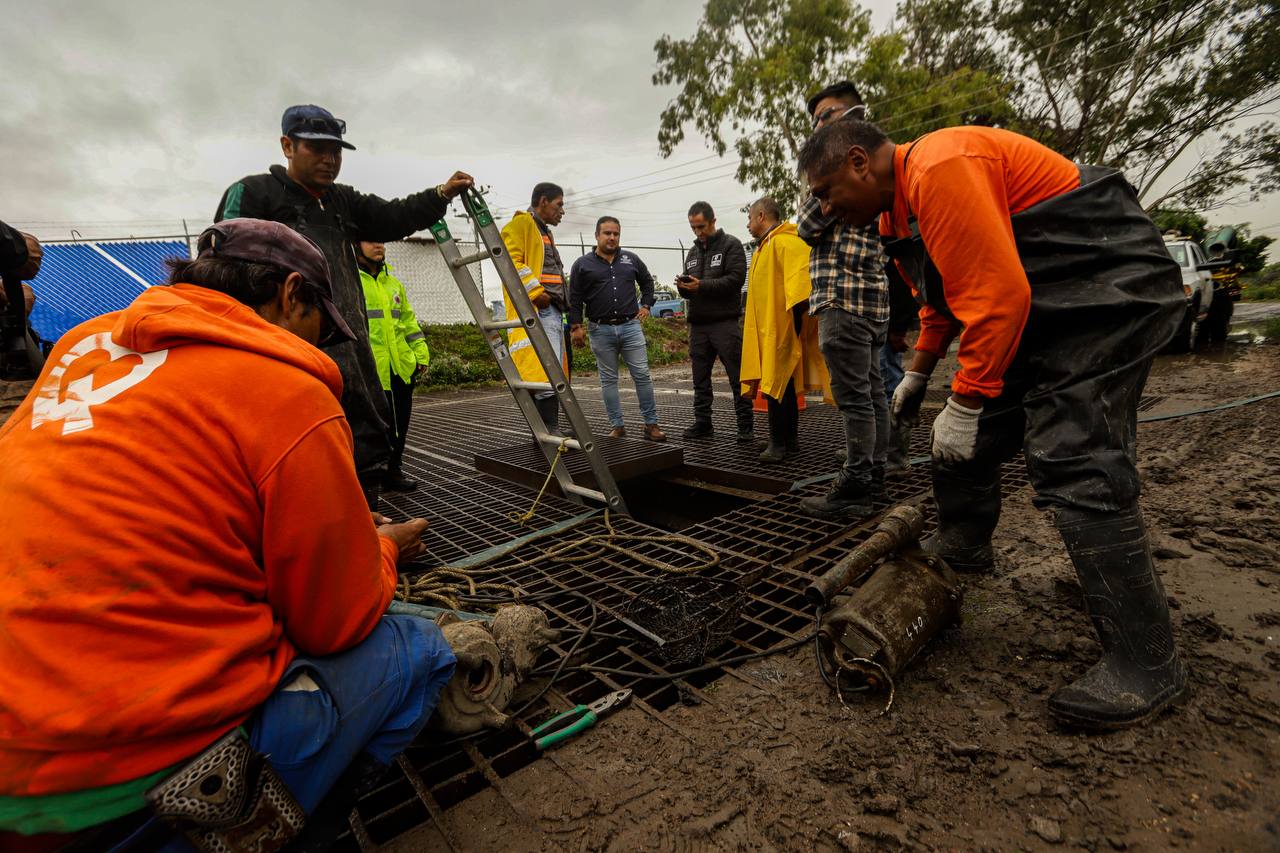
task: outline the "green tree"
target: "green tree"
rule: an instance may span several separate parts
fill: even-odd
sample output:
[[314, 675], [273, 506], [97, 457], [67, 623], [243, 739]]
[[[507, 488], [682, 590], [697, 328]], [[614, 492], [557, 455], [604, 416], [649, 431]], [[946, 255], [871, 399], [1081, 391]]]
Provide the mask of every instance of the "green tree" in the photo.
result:
[[1117, 3], [1112, 0], [994, 0], [988, 22], [1005, 47], [999, 63], [1016, 84], [1011, 96], [1019, 117], [1012, 125], [1073, 159], [1122, 167], [1148, 208], [1173, 204], [1208, 211], [1243, 194], [1255, 196], [1280, 187], [1280, 126], [1261, 119], [1280, 99], [1280, 21], [1275, 0], [1164, 0]]
[[1203, 243], [1209, 231], [1207, 219], [1191, 210], [1168, 208], [1158, 208], [1149, 211], [1154, 222], [1161, 232], [1176, 231], [1190, 238], [1198, 243]]
[[967, 69], [934, 72], [911, 61], [912, 44], [898, 34], [871, 35], [869, 13], [850, 0], [708, 0], [695, 34], [683, 40], [665, 34], [655, 45], [658, 69], [653, 76], [654, 85], [677, 85], [680, 90], [661, 115], [658, 138], [660, 152], [665, 158], [684, 138], [689, 126], [723, 157], [731, 147], [736, 155], [736, 178], [757, 193], [772, 195], [790, 212], [800, 190], [794, 171], [795, 157], [812, 128], [803, 104], [808, 96], [833, 80], [852, 78], [866, 94], [879, 121], [892, 120], [894, 110], [881, 111], [875, 104], [897, 92], [905, 95], [894, 108], [917, 130], [952, 124], [964, 116], [964, 106], [990, 100], [990, 87], [1000, 85], [984, 72]]
[[847, 77], [862, 89], [874, 119], [899, 140], [955, 124], [996, 124], [1026, 133], [1075, 160], [1122, 167], [1148, 207], [1185, 207], [1201, 211], [1280, 189], [1280, 125], [1267, 119], [1280, 99], [1280, 0], [1079, 0], [903, 0], [891, 31], [872, 35], [866, 13], [851, 0], [708, 0], [696, 33], [686, 40], [665, 36], [657, 42], [657, 85], [679, 84], [680, 91], [663, 112], [658, 136], [661, 154], [668, 156], [690, 125], [722, 155], [735, 148], [738, 180], [787, 204], [795, 198], [794, 157], [809, 128], [802, 100], [826, 82]]

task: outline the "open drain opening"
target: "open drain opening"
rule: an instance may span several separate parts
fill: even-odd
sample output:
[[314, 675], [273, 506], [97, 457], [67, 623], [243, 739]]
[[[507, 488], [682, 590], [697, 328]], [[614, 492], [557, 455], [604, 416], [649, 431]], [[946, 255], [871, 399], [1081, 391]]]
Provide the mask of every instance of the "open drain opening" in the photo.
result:
[[636, 478], [619, 484], [631, 517], [642, 523], [671, 532], [677, 532], [749, 505], [760, 498], [756, 495], [734, 489], [715, 488], [715, 484], [699, 478], [657, 474], [652, 476]]

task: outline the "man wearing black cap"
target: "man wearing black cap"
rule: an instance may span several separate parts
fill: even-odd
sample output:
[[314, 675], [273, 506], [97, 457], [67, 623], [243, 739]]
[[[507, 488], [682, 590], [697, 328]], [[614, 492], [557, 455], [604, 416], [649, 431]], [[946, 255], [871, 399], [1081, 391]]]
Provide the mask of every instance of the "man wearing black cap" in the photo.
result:
[[354, 342], [338, 344], [326, 350], [340, 367], [344, 383], [342, 404], [354, 436], [356, 467], [371, 507], [376, 505], [378, 489], [383, 485], [392, 451], [389, 439], [391, 418], [381, 387], [368, 339], [364, 299], [352, 246], [353, 241], [386, 242], [401, 239], [442, 219], [450, 200], [473, 183], [471, 176], [457, 171], [443, 184], [391, 202], [335, 182], [341, 169], [343, 149], [354, 150], [343, 138], [347, 125], [319, 105], [289, 106], [282, 117], [281, 147], [289, 165], [272, 165], [268, 173], [249, 176], [228, 187], [219, 204], [214, 221], [248, 216], [283, 223], [312, 239], [324, 251], [333, 275], [334, 300], [356, 337]]
[[[384, 615], [395, 590], [398, 564], [423, 553], [424, 518], [395, 524], [367, 511], [351, 457], [351, 436], [338, 401], [342, 380], [334, 361], [318, 348], [326, 337], [351, 341], [355, 333], [334, 304], [327, 261], [317, 245], [280, 223], [241, 219], [215, 224], [200, 236], [195, 260], [172, 260], [169, 286], [148, 288], [126, 308], [70, 329], [53, 349], [35, 388], [0, 431], [0, 484], [8, 525], [0, 543], [0, 684], [0, 849], [108, 849], [142, 827], [127, 849], [161, 849], [170, 830], [147, 813], [156, 800], [188, 833], [219, 832], [199, 849], [249, 849], [254, 829], [298, 827], [301, 815], [341, 816], [424, 727], [454, 667], [454, 656], [435, 622], [409, 615]], [[286, 792], [258, 784], [233, 814], [213, 769], [243, 759], [254, 766], [265, 756]], [[323, 833], [323, 821], [308, 820], [308, 832]]]

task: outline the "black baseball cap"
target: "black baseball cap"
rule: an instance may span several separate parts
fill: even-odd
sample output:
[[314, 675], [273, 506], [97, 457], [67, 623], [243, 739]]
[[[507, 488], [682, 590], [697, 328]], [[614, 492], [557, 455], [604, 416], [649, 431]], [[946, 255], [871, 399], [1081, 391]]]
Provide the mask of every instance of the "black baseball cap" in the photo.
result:
[[333, 293], [329, 267], [323, 252], [316, 243], [281, 223], [249, 218], [237, 218], [216, 223], [203, 231], [197, 241], [197, 258], [221, 257], [274, 266], [287, 271], [299, 273], [305, 282], [318, 292], [321, 304], [337, 333], [339, 343], [343, 339], [353, 341], [358, 340], [332, 300]]
[[347, 127], [345, 121], [335, 118], [331, 112], [317, 105], [294, 105], [286, 109], [282, 117], [282, 135], [298, 138], [313, 140], [327, 140], [339, 142], [344, 149], [355, 150], [355, 146], [342, 139]]

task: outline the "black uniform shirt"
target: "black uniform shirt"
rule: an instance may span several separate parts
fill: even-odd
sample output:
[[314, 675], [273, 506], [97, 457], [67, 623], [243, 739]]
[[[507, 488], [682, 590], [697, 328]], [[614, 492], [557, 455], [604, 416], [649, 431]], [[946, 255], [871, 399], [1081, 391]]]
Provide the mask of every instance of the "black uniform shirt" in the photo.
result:
[[[573, 265], [570, 278], [570, 323], [581, 324], [585, 308], [586, 317], [593, 322], [612, 322], [628, 319], [637, 315], [640, 303], [650, 309], [655, 302], [653, 278], [644, 264], [634, 253], [620, 249], [610, 263], [595, 250], [579, 258]], [[637, 300], [637, 284], [640, 289], [639, 304]]]

